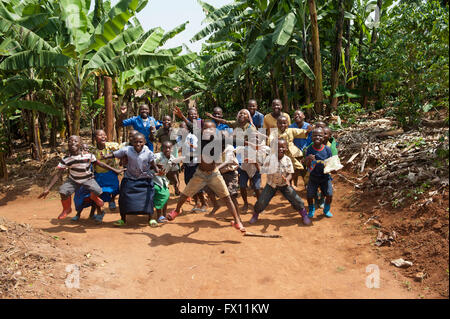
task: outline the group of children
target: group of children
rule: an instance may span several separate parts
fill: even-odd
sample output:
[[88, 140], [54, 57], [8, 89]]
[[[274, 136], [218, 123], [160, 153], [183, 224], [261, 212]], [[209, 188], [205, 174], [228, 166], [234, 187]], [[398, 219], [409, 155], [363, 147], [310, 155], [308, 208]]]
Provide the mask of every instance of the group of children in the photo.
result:
[[[232, 225], [242, 232], [246, 231], [239, 213], [249, 210], [247, 189], [249, 182], [257, 198], [250, 224], [255, 224], [278, 190], [282, 193], [302, 218], [303, 224], [310, 225], [318, 206], [323, 207], [324, 216], [331, 217], [332, 187], [330, 174], [324, 174], [326, 160], [337, 154], [336, 142], [332, 136], [332, 132], [322, 121], [312, 125], [306, 123], [304, 113], [299, 110], [294, 113], [294, 124], [287, 113], [283, 113], [281, 101], [276, 98], [272, 103], [272, 112], [265, 116], [257, 111], [257, 102], [251, 99], [246, 109], [239, 110], [235, 121], [224, 120], [221, 107], [213, 108], [213, 114], [205, 113], [210, 119], [200, 119], [196, 108], [190, 108], [186, 117], [177, 106], [173, 115], [183, 120], [175, 126], [170, 116], [164, 116], [160, 122], [149, 116], [149, 106], [144, 104], [139, 107], [139, 115], [125, 120], [126, 108], [121, 108], [120, 126], [133, 126], [133, 130], [129, 132], [128, 142], [121, 145], [107, 141], [105, 132], [101, 129], [95, 132], [96, 147], [92, 150], [82, 144], [80, 136], [70, 136], [68, 143], [68, 153], [57, 166], [57, 171], [49, 185], [39, 197], [45, 198], [59, 177], [68, 169], [69, 176], [59, 189], [63, 208], [58, 218], [63, 220], [71, 211], [71, 195], [75, 194], [74, 199], [77, 215], [71, 219], [77, 221], [83, 208], [92, 205], [91, 217], [101, 224], [104, 214], [102, 207], [108, 201], [111, 212], [115, 210], [115, 197], [119, 195], [119, 207], [121, 219], [115, 222], [116, 226], [125, 225], [127, 214], [146, 214], [151, 227], [175, 219], [182, 212], [181, 208], [186, 201], [195, 201], [193, 211], [206, 212], [207, 204], [206, 195], [213, 207], [209, 214], [213, 215], [219, 207], [219, 200], [223, 200], [233, 218]], [[303, 178], [307, 192], [308, 212], [297, 190], [298, 176]], [[170, 195], [169, 184], [174, 186], [174, 194], [179, 197], [175, 209], [167, 213], [167, 205]], [[186, 187], [180, 191], [179, 173], [183, 170]], [[266, 174], [266, 184], [261, 192], [261, 174]], [[239, 191], [244, 203], [241, 210], [238, 205]], [[154, 142], [160, 142], [160, 152], [155, 152]], [[118, 176], [124, 172], [120, 185]], [[119, 166], [115, 158], [120, 160]]]

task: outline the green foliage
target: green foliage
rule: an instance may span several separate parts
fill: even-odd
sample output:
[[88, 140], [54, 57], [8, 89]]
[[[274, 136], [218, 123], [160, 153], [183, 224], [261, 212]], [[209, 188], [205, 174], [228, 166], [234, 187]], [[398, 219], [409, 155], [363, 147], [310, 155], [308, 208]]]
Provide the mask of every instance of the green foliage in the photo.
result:
[[449, 79], [449, 61], [448, 57], [449, 41], [449, 32], [448, 7], [442, 7], [439, 1], [419, 1], [412, 3], [406, 2], [400, 3], [391, 10], [385, 24], [381, 26], [379, 31], [380, 35], [375, 48], [368, 58], [368, 62], [372, 66], [367, 76], [378, 80], [382, 84], [381, 93], [383, 100], [393, 104], [396, 116], [401, 125], [406, 129], [414, 128], [419, 124], [423, 113], [428, 111], [433, 107], [444, 107], [448, 109]]

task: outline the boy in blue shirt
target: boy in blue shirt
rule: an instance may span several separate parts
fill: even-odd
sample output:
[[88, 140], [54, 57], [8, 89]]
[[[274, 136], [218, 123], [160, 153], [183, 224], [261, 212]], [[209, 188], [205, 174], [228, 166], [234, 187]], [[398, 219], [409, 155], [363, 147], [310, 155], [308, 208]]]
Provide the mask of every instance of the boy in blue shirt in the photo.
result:
[[255, 99], [251, 99], [248, 101], [248, 105], [247, 108], [250, 113], [251, 117], [252, 117], [252, 121], [254, 125], [257, 129], [262, 128], [264, 119], [264, 115], [261, 113], [257, 111], [258, 107], [257, 102]]
[[150, 110], [149, 106], [146, 104], [142, 104], [139, 108], [139, 115], [124, 120], [127, 110], [126, 106], [121, 106], [121, 113], [118, 125], [124, 127], [128, 126], [132, 126], [134, 130], [137, 130], [138, 132], [143, 134], [146, 140], [146, 144], [149, 149], [153, 152], [154, 149], [152, 141], [150, 139], [150, 135], [151, 131], [154, 131], [162, 126], [161, 123], [151, 116], [149, 116]]
[[309, 209], [308, 217], [313, 218], [315, 211], [314, 199], [317, 195], [317, 191], [319, 186], [325, 198], [324, 213], [326, 217], [333, 217], [330, 211], [330, 207], [332, 200], [332, 191], [331, 176], [328, 174], [324, 174], [324, 161], [328, 158], [332, 157], [332, 153], [330, 148], [324, 144], [324, 132], [322, 128], [317, 128], [312, 131], [312, 136], [313, 144], [307, 148], [305, 156], [306, 160], [306, 166], [310, 174], [309, 180], [307, 186], [307, 198]]

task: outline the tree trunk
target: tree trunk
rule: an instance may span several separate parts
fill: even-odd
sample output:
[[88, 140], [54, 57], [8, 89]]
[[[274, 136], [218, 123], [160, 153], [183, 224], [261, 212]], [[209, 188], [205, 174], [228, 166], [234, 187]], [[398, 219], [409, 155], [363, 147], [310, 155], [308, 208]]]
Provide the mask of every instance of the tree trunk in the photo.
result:
[[6, 153], [2, 150], [0, 150], [0, 179], [3, 179], [4, 181], [8, 181], [8, 173], [6, 163]]
[[270, 72], [271, 77], [272, 91], [272, 98], [275, 99], [277, 98], [278, 100], [280, 97], [279, 90], [275, 77], [273, 69], [271, 69]]
[[315, 91], [315, 110], [317, 114], [323, 114], [323, 93], [322, 74], [322, 70], [320, 50], [319, 30], [318, 27], [316, 7], [314, 0], [308, 0], [309, 4], [311, 24], [312, 42], [313, 46], [314, 58], [314, 65], [315, 83], [314, 87]]
[[110, 77], [106, 77], [105, 75], [104, 80], [104, 85], [105, 111], [106, 129], [106, 133], [108, 141], [113, 141], [114, 137], [114, 113], [112, 97], [112, 78]]
[[33, 152], [33, 159], [40, 161], [43, 159], [43, 155], [39, 126], [39, 117], [38, 112], [33, 110], [32, 113], [33, 129], [34, 141], [33, 141], [35, 148], [36, 152]]
[[[102, 96], [102, 80], [101, 76], [96, 76], [96, 88], [97, 90], [96, 99], [100, 99]], [[101, 112], [98, 113], [100, 114], [97, 114], [94, 120], [94, 126], [95, 130], [100, 129], [103, 127], [102, 123]]]
[[64, 96], [63, 99], [64, 111], [66, 123], [66, 130], [65, 134], [61, 134], [61, 139], [63, 139], [72, 135], [73, 130], [72, 129], [72, 124], [70, 110], [71, 108], [69, 98], [66, 96]]
[[334, 96], [339, 83], [339, 70], [341, 58], [342, 41], [343, 31], [344, 17], [344, 13], [343, 0], [338, 0], [337, 4], [339, 13], [338, 18], [336, 22], [336, 35], [335, 44], [333, 52], [333, 55], [331, 63], [331, 90], [330, 94], [331, 104], [329, 109], [327, 113], [331, 113], [331, 111], [336, 111], [338, 102], [338, 98]]
[[81, 109], [81, 94], [82, 96], [81, 88], [76, 87], [74, 90], [73, 103], [73, 114], [72, 131], [72, 135], [76, 135], [79, 136], [80, 134], [80, 129]]
[[54, 149], [57, 145], [57, 140], [58, 124], [58, 120], [57, 116], [53, 115], [52, 118], [50, 136], [50, 146], [53, 152]]

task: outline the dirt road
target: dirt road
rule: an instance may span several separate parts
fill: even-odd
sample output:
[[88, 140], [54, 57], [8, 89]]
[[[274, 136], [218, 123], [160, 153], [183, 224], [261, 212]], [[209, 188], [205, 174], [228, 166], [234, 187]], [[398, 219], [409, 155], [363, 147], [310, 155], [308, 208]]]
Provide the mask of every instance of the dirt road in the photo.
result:
[[[322, 298], [418, 298], [418, 293], [405, 284], [409, 279], [402, 277], [393, 266], [389, 265], [373, 247], [376, 231], [361, 226], [359, 214], [345, 209], [345, 198], [353, 190], [342, 184], [336, 183], [334, 202], [332, 206], [333, 218], [322, 218], [322, 211], [318, 211], [311, 227], [304, 227], [299, 216], [279, 193], [256, 225], [249, 225], [251, 213], [242, 215], [247, 231], [258, 233], [280, 234], [282, 238], [261, 238], [244, 236], [230, 225], [231, 217], [224, 206], [212, 218], [202, 213], [181, 215], [176, 220], [158, 228], [149, 228], [145, 216], [129, 216], [127, 227], [119, 228], [113, 227], [113, 222], [118, 219], [119, 214], [107, 214], [101, 226], [88, 219], [88, 209], [83, 212], [81, 222], [75, 223], [68, 218], [62, 221], [56, 219], [62, 206], [55, 191], [45, 200], [35, 199], [40, 190], [35, 186], [26, 197], [18, 197], [11, 201], [3, 197], [0, 215], [13, 221], [30, 224], [64, 240], [73, 247], [90, 254], [90, 260], [96, 263], [95, 269], [81, 272], [80, 288], [71, 290], [71, 296], [78, 298]], [[376, 265], [379, 270], [379, 288], [367, 288], [366, 283], [367, 276], [376, 274], [365, 270], [370, 265]], [[170, 199], [169, 208], [174, 208], [177, 199]], [[254, 204], [255, 198], [250, 195], [250, 203]], [[191, 205], [185, 204], [184, 209], [191, 209]], [[300, 195], [305, 198], [304, 190]]]

